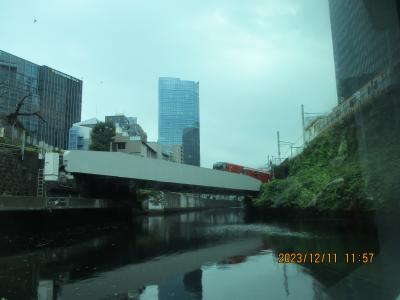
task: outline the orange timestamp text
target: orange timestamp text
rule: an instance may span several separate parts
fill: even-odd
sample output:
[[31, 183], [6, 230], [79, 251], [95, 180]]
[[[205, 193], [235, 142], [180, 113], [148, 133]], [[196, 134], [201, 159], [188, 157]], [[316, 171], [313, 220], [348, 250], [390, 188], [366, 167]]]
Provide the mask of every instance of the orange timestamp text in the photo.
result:
[[285, 263], [308, 264], [335, 264], [339, 262], [349, 263], [353, 264], [358, 263], [364, 263], [362, 264], [372, 263], [374, 257], [374, 253], [370, 252], [350, 252], [342, 254], [333, 253], [329, 252], [321, 252], [301, 253], [279, 252], [278, 255], [278, 263]]

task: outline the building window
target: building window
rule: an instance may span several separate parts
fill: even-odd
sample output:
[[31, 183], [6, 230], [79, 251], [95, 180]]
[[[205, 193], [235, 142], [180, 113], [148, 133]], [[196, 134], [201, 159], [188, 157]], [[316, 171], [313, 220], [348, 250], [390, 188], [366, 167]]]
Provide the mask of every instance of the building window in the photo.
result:
[[122, 150], [126, 149], [126, 143], [124, 142], [118, 142], [116, 143], [115, 143], [117, 151], [118, 150]]

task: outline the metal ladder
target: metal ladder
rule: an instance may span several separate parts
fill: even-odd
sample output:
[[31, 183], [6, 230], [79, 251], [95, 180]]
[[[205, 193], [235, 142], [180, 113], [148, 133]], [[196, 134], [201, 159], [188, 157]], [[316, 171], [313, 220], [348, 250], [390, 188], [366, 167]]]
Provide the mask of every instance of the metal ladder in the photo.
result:
[[38, 171], [37, 191], [37, 197], [43, 197], [44, 195], [44, 183], [43, 172], [43, 168], [39, 168]]

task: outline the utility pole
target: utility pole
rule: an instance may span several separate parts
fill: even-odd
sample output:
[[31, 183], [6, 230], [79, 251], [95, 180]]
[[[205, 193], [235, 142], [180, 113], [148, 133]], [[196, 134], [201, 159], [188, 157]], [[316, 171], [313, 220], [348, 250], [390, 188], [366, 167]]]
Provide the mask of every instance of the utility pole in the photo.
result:
[[302, 126], [303, 140], [303, 144], [304, 146], [306, 142], [305, 137], [305, 125], [304, 110], [304, 104], [301, 104], [301, 110], [302, 122]]
[[271, 170], [272, 174], [272, 178], [275, 178], [274, 169], [274, 167], [273, 162], [274, 158], [272, 155], [272, 160], [270, 162]]
[[277, 131], [277, 138], [278, 152], [278, 159], [279, 161], [281, 156], [280, 147], [280, 140], [279, 131]]

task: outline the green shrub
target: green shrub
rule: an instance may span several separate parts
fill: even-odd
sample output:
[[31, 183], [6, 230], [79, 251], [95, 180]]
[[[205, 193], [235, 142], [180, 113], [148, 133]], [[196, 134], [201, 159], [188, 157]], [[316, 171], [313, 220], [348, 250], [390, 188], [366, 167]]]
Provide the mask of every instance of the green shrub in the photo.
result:
[[302, 153], [288, 162], [289, 176], [283, 179], [275, 179], [262, 185], [260, 196], [255, 200], [255, 204], [260, 206], [302, 208], [315, 207], [321, 210], [364, 210], [374, 208], [365, 190], [365, 184], [359, 161], [357, 140], [354, 126], [341, 123], [334, 127], [324, 131], [320, 136], [311, 142]]

